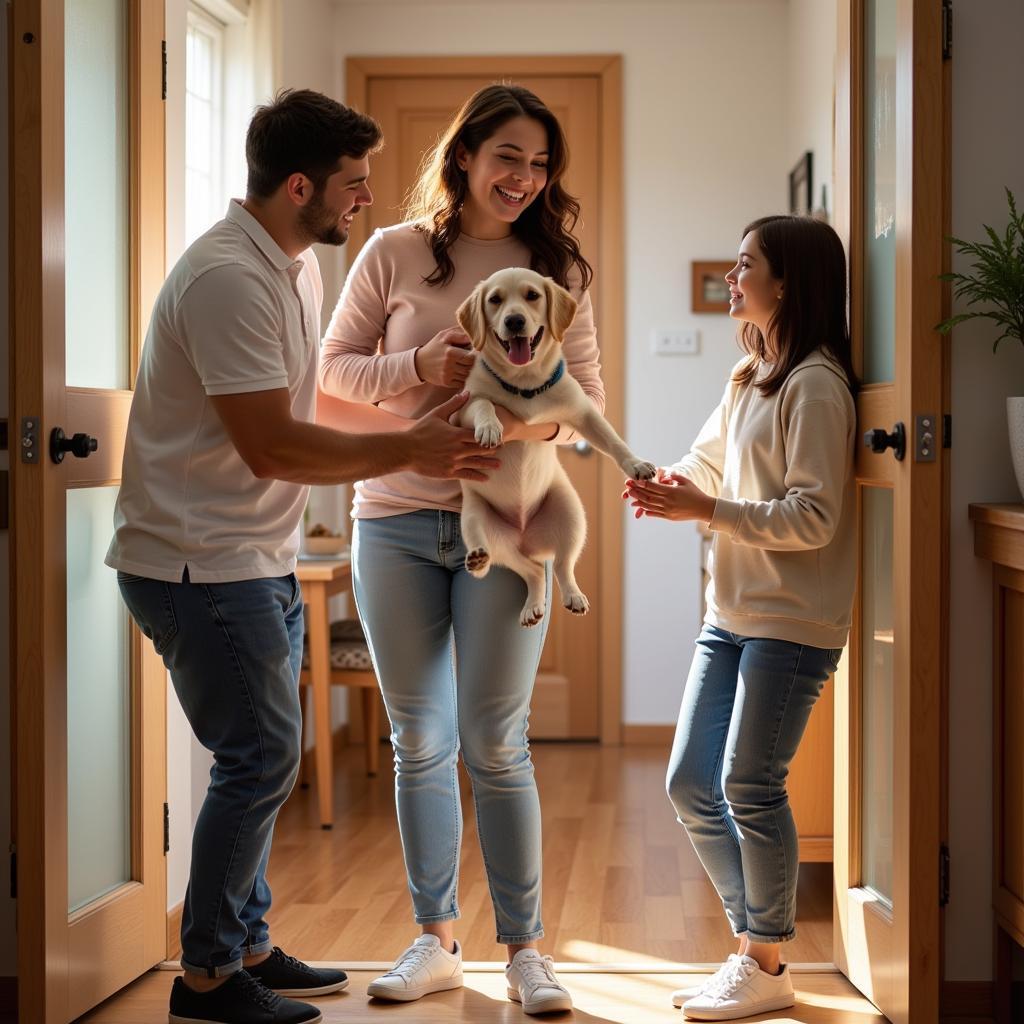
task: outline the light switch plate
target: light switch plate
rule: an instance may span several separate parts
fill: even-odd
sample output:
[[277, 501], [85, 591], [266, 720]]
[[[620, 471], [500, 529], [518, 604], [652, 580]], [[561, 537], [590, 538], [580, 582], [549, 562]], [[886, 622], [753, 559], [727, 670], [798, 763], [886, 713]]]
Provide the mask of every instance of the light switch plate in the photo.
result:
[[683, 329], [654, 329], [651, 335], [652, 351], [657, 355], [695, 355], [699, 353], [700, 347], [700, 333], [698, 328], [687, 328]]

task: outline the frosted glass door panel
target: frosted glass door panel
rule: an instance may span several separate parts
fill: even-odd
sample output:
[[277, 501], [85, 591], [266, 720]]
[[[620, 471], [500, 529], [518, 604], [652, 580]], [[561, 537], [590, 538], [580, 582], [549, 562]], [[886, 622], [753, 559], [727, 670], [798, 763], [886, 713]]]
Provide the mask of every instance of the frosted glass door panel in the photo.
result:
[[871, 890], [888, 906], [892, 907], [893, 841], [893, 566], [893, 491], [882, 488], [865, 488], [863, 492], [862, 605], [862, 759], [862, 886]]
[[67, 492], [67, 678], [69, 913], [79, 908], [131, 879], [131, 714], [128, 616], [117, 587], [116, 573], [102, 563], [110, 538], [117, 487], [72, 489]]
[[864, 310], [864, 359], [863, 376], [866, 383], [887, 382], [893, 380], [895, 351], [896, 146], [896, 55], [897, 45], [896, 0], [867, 0], [865, 7], [865, 81]]
[[120, 389], [129, 387], [129, 184], [127, 42], [127, 0], [65, 0], [65, 229], [66, 381], [69, 386]]

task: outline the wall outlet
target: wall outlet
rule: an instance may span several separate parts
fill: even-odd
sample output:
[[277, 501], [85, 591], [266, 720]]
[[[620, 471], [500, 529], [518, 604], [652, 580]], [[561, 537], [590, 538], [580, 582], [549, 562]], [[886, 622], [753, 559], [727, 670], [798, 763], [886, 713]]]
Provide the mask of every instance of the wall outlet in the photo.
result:
[[700, 345], [700, 332], [696, 327], [686, 329], [656, 329], [652, 331], [651, 339], [652, 343], [652, 351], [657, 355], [695, 355], [699, 353]]

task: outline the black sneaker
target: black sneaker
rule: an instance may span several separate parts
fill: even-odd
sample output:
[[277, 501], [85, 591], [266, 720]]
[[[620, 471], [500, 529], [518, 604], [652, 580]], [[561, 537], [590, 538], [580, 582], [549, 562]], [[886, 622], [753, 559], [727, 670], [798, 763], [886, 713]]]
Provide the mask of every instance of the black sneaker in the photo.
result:
[[349, 980], [345, 972], [339, 969], [314, 968], [295, 958], [284, 953], [280, 948], [275, 946], [269, 957], [258, 964], [247, 967], [248, 972], [265, 986], [282, 996], [299, 996], [304, 997], [324, 995], [337, 992], [347, 987]]
[[319, 1009], [311, 1005], [284, 998], [270, 990], [245, 970], [240, 970], [229, 977], [225, 982], [209, 992], [201, 993], [190, 989], [181, 978], [174, 979], [170, 999], [169, 1024], [317, 1024], [323, 1020]]

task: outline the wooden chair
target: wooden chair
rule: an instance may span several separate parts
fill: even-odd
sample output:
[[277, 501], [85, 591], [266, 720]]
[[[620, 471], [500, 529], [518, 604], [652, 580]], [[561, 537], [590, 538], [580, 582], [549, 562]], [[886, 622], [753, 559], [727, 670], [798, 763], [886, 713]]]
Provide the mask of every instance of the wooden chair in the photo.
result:
[[[361, 711], [366, 748], [365, 759], [367, 775], [375, 776], [379, 767], [379, 707], [378, 686], [362, 627], [357, 619], [344, 619], [330, 624], [331, 664], [330, 683], [336, 685], [352, 687], [360, 693]], [[308, 650], [304, 650], [302, 670], [300, 676], [300, 688], [311, 685]], [[302, 762], [301, 781], [303, 785], [308, 784], [308, 763], [311, 758], [304, 755]], [[313, 756], [315, 750], [315, 743], [308, 753]], [[304, 717], [303, 727], [305, 732], [306, 722]]]

